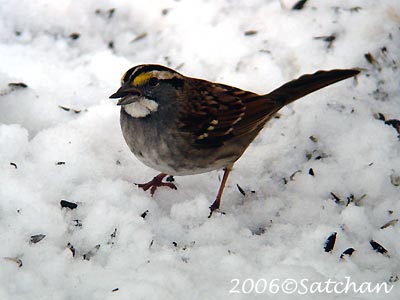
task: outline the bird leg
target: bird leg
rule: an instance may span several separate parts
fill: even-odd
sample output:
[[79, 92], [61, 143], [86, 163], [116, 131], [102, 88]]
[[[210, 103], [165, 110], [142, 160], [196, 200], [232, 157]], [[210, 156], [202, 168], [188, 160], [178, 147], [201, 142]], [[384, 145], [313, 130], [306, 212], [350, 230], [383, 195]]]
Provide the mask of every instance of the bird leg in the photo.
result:
[[210, 208], [210, 212], [209, 217], [210, 218], [212, 214], [215, 210], [219, 209], [222, 195], [223, 191], [227, 181], [229, 175], [231, 170], [232, 170], [232, 165], [230, 166], [225, 168], [223, 177], [216, 199], [209, 208]]
[[175, 189], [176, 191], [177, 187], [173, 183], [169, 182], [162, 182], [163, 178], [167, 176], [168, 175], [164, 173], [160, 173], [160, 174], [156, 176], [150, 181], [146, 183], [142, 184], [135, 184], [140, 188], [141, 188], [145, 191], [147, 191], [149, 188], [151, 196], [153, 196], [157, 188], [162, 186], [166, 186], [172, 189]]

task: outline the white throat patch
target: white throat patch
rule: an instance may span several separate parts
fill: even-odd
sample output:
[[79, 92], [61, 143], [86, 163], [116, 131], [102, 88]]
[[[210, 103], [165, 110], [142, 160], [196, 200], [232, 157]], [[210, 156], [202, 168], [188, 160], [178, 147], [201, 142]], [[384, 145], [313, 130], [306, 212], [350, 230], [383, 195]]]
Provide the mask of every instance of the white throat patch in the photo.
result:
[[141, 98], [137, 101], [133, 103], [122, 106], [126, 113], [135, 118], [141, 118], [146, 116], [153, 112], [157, 111], [158, 107], [158, 105], [155, 101], [147, 99], [143, 97], [139, 97]]

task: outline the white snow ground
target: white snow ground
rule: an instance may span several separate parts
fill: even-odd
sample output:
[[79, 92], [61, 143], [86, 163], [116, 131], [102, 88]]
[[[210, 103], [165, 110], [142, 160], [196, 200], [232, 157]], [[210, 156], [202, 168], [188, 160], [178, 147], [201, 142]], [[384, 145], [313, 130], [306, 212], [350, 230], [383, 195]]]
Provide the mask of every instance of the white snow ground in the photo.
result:
[[[0, 8], [0, 299], [298, 299], [300, 289], [286, 295], [281, 286], [275, 295], [272, 282], [281, 284], [288, 279], [306, 279], [310, 282], [345, 281], [347, 276], [357, 285], [367, 282], [386, 283], [393, 288], [390, 293], [335, 292], [307, 293], [302, 299], [399, 299], [400, 293], [400, 225], [396, 221], [400, 216], [400, 132], [373, 116], [379, 112], [389, 119], [400, 119], [399, 61], [400, 37], [400, 5], [398, 0], [376, 1], [308, 1], [302, 10], [290, 10], [296, 1], [259, 0], [103, 1], [1, 0]], [[267, 92], [293, 78], [321, 69], [358, 67], [366, 69], [356, 80], [350, 79], [306, 97], [282, 110], [280, 119], [273, 120], [235, 166], [222, 201], [223, 215], [217, 214], [208, 220], [208, 208], [217, 193], [221, 172], [175, 178], [179, 191], [159, 189], [153, 198], [132, 184], [151, 179], [157, 172], [144, 166], [131, 154], [122, 137], [119, 125], [119, 108], [107, 97], [118, 88], [120, 78], [126, 69], [141, 63], [158, 63], [177, 68], [184, 74], [221, 82], [257, 92]], [[333, 232], [338, 232], [332, 252], [324, 252], [325, 241]], [[251, 290], [251, 281], [269, 284], [265, 292]], [[386, 254], [378, 253], [369, 245], [372, 239], [388, 250]], [[75, 210], [60, 207], [62, 199], [79, 204]], [[348, 247], [356, 250], [352, 256], [339, 257]], [[41, 241], [30, 242], [31, 236], [46, 235]], [[25, 82], [27, 89], [9, 84]], [[240, 185], [247, 195], [239, 193], [236, 183]], [[62, 110], [60, 105], [80, 112]], [[234, 278], [241, 280], [236, 288]], [[336, 202], [331, 192], [341, 200]]]

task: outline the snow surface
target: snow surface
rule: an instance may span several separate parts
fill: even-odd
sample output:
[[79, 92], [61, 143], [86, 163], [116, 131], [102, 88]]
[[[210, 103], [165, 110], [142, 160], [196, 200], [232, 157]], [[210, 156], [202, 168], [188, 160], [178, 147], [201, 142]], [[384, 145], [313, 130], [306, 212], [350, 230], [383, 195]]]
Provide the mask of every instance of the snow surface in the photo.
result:
[[[398, 0], [308, 1], [302, 10], [290, 10], [296, 1], [259, 0], [99, 1], [1, 0], [0, 9], [0, 299], [298, 299], [298, 294], [231, 294], [232, 278], [278, 280], [307, 278], [313, 281], [342, 280], [349, 275], [354, 282], [387, 282], [394, 287], [390, 294], [335, 293], [307, 294], [302, 299], [399, 299], [400, 253], [400, 226], [396, 221], [400, 216], [400, 132], [375, 117], [378, 112], [388, 119], [400, 119], [399, 59], [400, 39], [400, 5]], [[132, 183], [150, 180], [157, 172], [144, 166], [130, 152], [122, 137], [119, 125], [119, 109], [109, 97], [119, 86], [120, 77], [128, 68], [141, 63], [157, 63], [176, 68], [184, 74], [233, 85], [260, 93], [267, 92], [293, 78], [322, 69], [358, 67], [365, 69], [357, 79], [349, 79], [311, 95], [281, 110], [281, 117], [271, 122], [237, 163], [226, 188], [221, 208], [226, 213], [207, 218], [209, 205], [215, 198], [222, 172], [175, 178], [179, 190], [159, 189], [153, 198]], [[337, 231], [336, 243], [330, 254], [324, 251], [325, 240]], [[384, 256], [370, 246], [370, 240], [376, 241], [388, 251]], [[77, 209], [60, 208], [61, 199], [77, 203]], [[356, 250], [351, 257], [338, 258], [350, 246]], [[35, 244], [29, 240], [39, 233], [46, 236]], [[334, 34], [336, 38], [331, 44], [324, 38]], [[28, 88], [9, 85], [24, 82]], [[245, 197], [238, 191], [237, 184], [245, 191]], [[342, 200], [335, 202], [332, 193]]]

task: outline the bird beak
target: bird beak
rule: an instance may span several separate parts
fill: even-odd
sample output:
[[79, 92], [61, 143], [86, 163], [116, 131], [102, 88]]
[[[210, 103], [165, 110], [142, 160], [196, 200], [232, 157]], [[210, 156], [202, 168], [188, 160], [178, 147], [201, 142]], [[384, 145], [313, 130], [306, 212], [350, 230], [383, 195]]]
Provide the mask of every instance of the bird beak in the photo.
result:
[[117, 103], [117, 105], [126, 105], [137, 101], [139, 96], [141, 95], [141, 92], [137, 89], [130, 86], [124, 85], [123, 85], [113, 94], [108, 98], [113, 99], [121, 98]]

